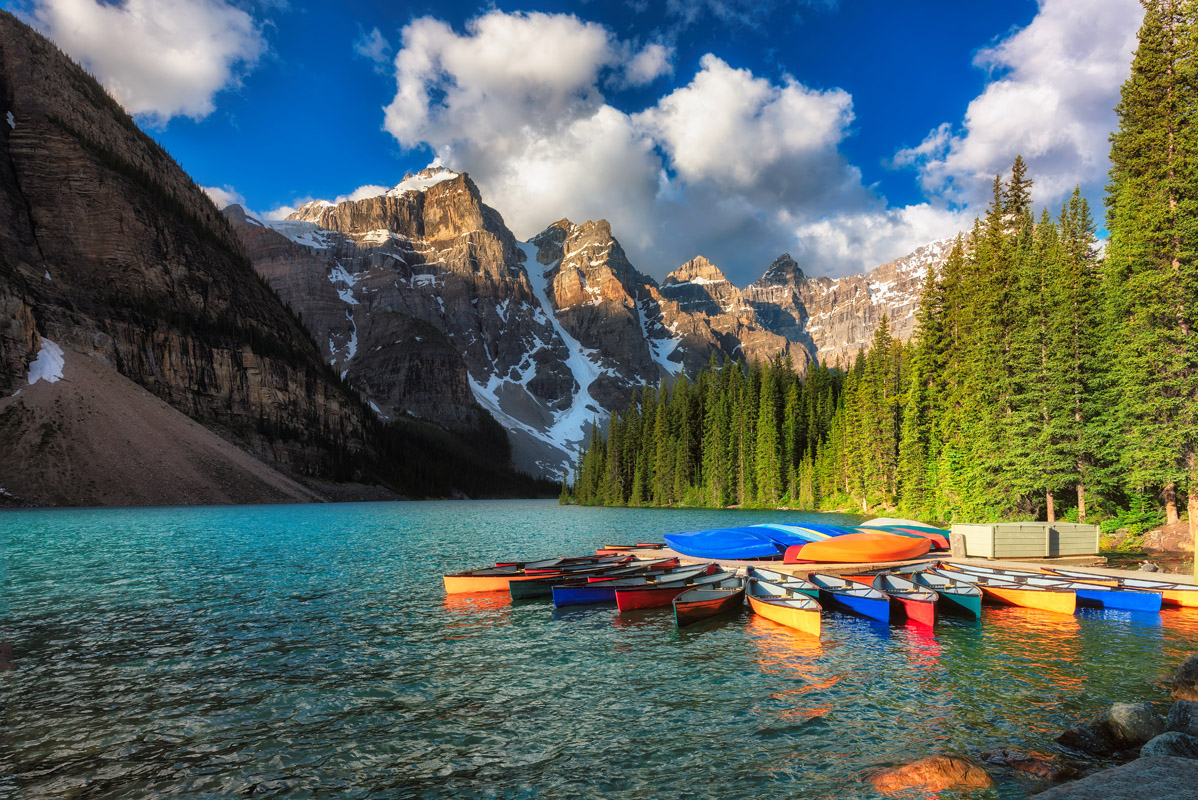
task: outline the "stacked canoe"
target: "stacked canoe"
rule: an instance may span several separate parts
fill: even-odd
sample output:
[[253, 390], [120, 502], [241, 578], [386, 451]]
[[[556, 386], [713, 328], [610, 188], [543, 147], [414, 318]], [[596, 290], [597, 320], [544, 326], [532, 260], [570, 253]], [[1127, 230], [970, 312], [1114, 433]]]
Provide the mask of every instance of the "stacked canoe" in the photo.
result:
[[947, 531], [919, 525], [843, 526], [804, 522], [790, 524], [772, 523], [665, 535], [665, 542], [675, 551], [690, 557], [725, 560], [782, 560], [786, 563], [819, 563], [836, 562], [855, 563], [896, 561], [919, 557], [933, 549], [948, 549]]

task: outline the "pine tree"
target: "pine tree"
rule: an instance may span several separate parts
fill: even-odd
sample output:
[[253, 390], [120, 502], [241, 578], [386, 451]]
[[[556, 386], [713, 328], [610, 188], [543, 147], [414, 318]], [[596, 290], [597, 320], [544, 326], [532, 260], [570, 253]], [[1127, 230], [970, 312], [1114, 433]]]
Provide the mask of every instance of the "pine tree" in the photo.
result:
[[1122, 440], [1119, 462], [1130, 488], [1161, 490], [1169, 522], [1177, 521], [1176, 495], [1185, 487], [1191, 530], [1198, 538], [1198, 389], [1195, 365], [1198, 361], [1198, 253], [1198, 134], [1193, 123], [1198, 94], [1195, 29], [1198, 15], [1192, 2], [1148, 0], [1129, 79], [1124, 85], [1117, 110], [1120, 126], [1112, 138], [1107, 224], [1110, 234], [1103, 274], [1107, 331], [1121, 355], [1112, 368], [1119, 389], [1115, 423]]

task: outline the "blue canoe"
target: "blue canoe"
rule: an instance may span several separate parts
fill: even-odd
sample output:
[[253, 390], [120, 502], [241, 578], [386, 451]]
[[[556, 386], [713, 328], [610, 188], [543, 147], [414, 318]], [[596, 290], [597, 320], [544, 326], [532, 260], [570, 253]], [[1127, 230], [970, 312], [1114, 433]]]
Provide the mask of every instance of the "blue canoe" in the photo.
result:
[[807, 579], [820, 589], [820, 600], [826, 604], [830, 603], [856, 614], [884, 622], [890, 622], [890, 600], [888, 596], [875, 588], [827, 574], [811, 573]]
[[678, 553], [696, 558], [736, 560], [760, 558], [779, 558], [789, 546], [810, 542], [793, 532], [770, 526], [747, 526], [733, 528], [716, 529], [691, 533], [666, 534], [664, 538], [667, 544]]
[[1159, 592], [1103, 586], [1072, 581], [1038, 573], [961, 564], [953, 564], [953, 568], [970, 573], [982, 575], [997, 575], [1006, 579], [1039, 587], [1073, 590], [1080, 605], [1111, 609], [1155, 613], [1161, 610], [1163, 595]]

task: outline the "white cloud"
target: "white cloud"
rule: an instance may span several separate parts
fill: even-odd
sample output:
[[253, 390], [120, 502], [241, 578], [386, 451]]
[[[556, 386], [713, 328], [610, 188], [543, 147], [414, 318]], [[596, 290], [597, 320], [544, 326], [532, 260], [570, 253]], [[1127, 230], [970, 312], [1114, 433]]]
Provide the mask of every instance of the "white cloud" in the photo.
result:
[[797, 221], [794, 228], [800, 243], [794, 256], [800, 264], [831, 263], [842, 265], [839, 273], [864, 272], [906, 254], [931, 241], [969, 229], [973, 219], [968, 213], [949, 210], [926, 203], [898, 208], [847, 213], [823, 219]]
[[131, 113], [145, 116], [153, 124], [161, 125], [177, 115], [200, 119], [214, 111], [214, 96], [223, 89], [240, 86], [241, 74], [253, 68], [267, 47], [260, 27], [248, 13], [223, 0], [127, 0], [119, 5], [92, 0], [34, 0], [34, 23], [67, 52], [83, 63]]
[[[467, 171], [517, 235], [528, 238], [562, 215], [578, 221], [606, 217], [638, 267], [659, 277], [698, 252], [709, 255], [742, 282], [755, 279], [780, 251], [799, 248], [795, 223], [845, 209], [885, 206], [861, 183], [860, 173], [837, 150], [853, 118], [851, 97], [841, 90], [815, 91], [787, 76], [775, 83], [707, 55], [693, 79], [640, 113], [629, 114], [608, 103], [602, 89], [639, 83], [668, 64], [668, 51], [649, 45], [629, 60], [633, 47], [598, 25], [571, 16], [490, 11], [458, 33], [441, 21], [422, 17], [405, 26], [396, 59], [397, 93], [385, 112], [385, 126], [405, 148], [428, 147], [450, 168]], [[818, 271], [845, 268], [824, 258], [813, 243], [808, 267]]]
[[246, 202], [244, 196], [232, 187], [232, 186], [226, 185], [219, 187], [202, 187], [204, 192], [210, 197], [217, 208], [222, 210], [228, 206], [234, 204], [239, 204], [244, 207]]
[[347, 201], [355, 201], [379, 196], [384, 194], [388, 191], [389, 187], [378, 185], [368, 184], [359, 187], [348, 194], [339, 196], [334, 199], [333, 203], [339, 203]]
[[378, 27], [374, 27], [370, 32], [364, 32], [354, 44], [353, 49], [356, 54], [375, 63], [377, 71], [383, 71], [384, 66], [390, 61], [392, 49], [390, 42], [381, 32]]
[[640, 50], [629, 62], [626, 71], [626, 81], [629, 86], [640, 86], [650, 84], [659, 77], [673, 73], [672, 59], [674, 54], [674, 48], [666, 46], [660, 43], [650, 43]]
[[1098, 192], [1108, 171], [1109, 133], [1117, 125], [1113, 109], [1118, 102], [1120, 86], [1127, 77], [1143, 10], [1137, 0], [1041, 0], [1039, 12], [1029, 25], [979, 53], [974, 62], [996, 76], [969, 105], [960, 129], [946, 123], [933, 130], [919, 146], [899, 151], [894, 163], [916, 165], [926, 193], [960, 206], [981, 208], [986, 202], [994, 175], [1006, 171], [1017, 154], [1023, 154], [1034, 182], [1033, 197], [1037, 203], [1058, 203], [1078, 184]]

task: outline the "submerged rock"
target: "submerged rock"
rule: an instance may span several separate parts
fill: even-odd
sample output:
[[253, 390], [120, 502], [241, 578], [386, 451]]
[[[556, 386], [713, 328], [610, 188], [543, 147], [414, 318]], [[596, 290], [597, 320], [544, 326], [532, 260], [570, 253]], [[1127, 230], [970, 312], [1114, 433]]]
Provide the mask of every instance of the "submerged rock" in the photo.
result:
[[1097, 755], [1112, 755], [1118, 752], [1141, 746], [1165, 731], [1165, 722], [1148, 703], [1115, 703], [1110, 710], [1097, 714], [1087, 722], [1064, 733], [1056, 740], [1061, 744], [1076, 750]]
[[1093, 800], [1098, 797], [1104, 800], [1178, 800], [1195, 797], [1195, 788], [1198, 784], [1198, 761], [1168, 756], [1151, 756], [1138, 759], [1128, 764], [1098, 772], [1077, 781], [1047, 790], [1033, 796], [1037, 800]]
[[1172, 690], [1172, 696], [1175, 700], [1198, 701], [1198, 653], [1192, 653], [1181, 663], [1168, 683]]
[[1172, 756], [1193, 759], [1198, 759], [1198, 737], [1178, 731], [1167, 731], [1145, 744], [1141, 751], [1141, 757], [1162, 756]]
[[914, 788], [933, 792], [961, 788], [986, 788], [993, 785], [993, 780], [985, 769], [968, 757], [956, 754], [946, 753], [923, 758], [909, 764], [893, 768], [873, 771], [864, 777], [878, 791], [886, 793], [898, 792]]
[[1004, 766], [1029, 775], [1051, 781], [1070, 780], [1079, 776], [1081, 770], [1078, 765], [1066, 761], [1055, 755], [1024, 751], [1012, 748], [1003, 748], [982, 752], [981, 759], [988, 763]]

